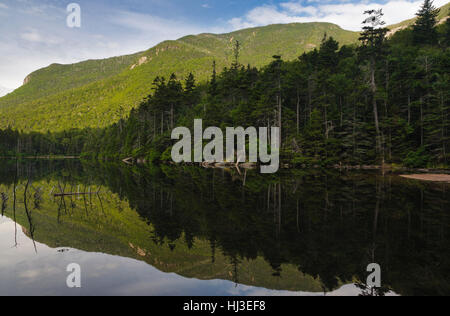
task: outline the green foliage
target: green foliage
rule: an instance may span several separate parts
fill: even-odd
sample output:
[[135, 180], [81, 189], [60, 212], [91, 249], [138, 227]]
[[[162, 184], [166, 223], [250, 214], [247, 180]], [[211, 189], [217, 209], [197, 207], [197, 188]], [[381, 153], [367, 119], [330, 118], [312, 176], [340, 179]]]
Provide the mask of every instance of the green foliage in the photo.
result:
[[27, 104], [39, 99], [76, 89], [94, 82], [100, 81], [107, 78], [115, 76], [127, 69], [132, 63], [137, 62], [139, 54], [129, 55], [101, 60], [91, 60], [69, 65], [53, 64], [47, 67], [34, 72], [27, 76], [22, 87], [7, 96], [0, 99], [0, 109], [19, 106], [25, 103]]
[[438, 22], [437, 18], [441, 10], [434, 8], [432, 0], [425, 0], [421, 8], [417, 14], [417, 19], [413, 27], [414, 41], [418, 44], [435, 44], [437, 41], [438, 35], [435, 27]]
[[[432, 45], [416, 44], [412, 30], [403, 30], [386, 40], [386, 29], [366, 26], [360, 38], [363, 45], [340, 45], [339, 38], [331, 35], [335, 27], [327, 24], [327, 33], [322, 33], [317, 47], [307, 52], [300, 52], [294, 61], [290, 53], [285, 56], [276, 54], [259, 59], [256, 50], [264, 49], [266, 53], [271, 51], [269, 43], [299, 43], [290, 36], [305, 35], [299, 31], [312, 26], [320, 28], [322, 24], [290, 24], [245, 30], [225, 35], [203, 35], [187, 37], [175, 42], [168, 42], [145, 53], [135, 66], [105, 80], [118, 81], [138, 102], [114, 97], [115, 102], [106, 95], [87, 115], [95, 115], [98, 127], [50, 134], [22, 133], [9, 128], [1, 133], [0, 153], [8, 156], [56, 153], [66, 154], [71, 153], [94, 159], [144, 158], [153, 163], [170, 160], [171, 132], [175, 126], [186, 126], [192, 130], [194, 119], [202, 118], [205, 126], [217, 126], [223, 129], [229, 126], [281, 127], [282, 133], [281, 161], [299, 165], [350, 165], [377, 164], [382, 162], [415, 164], [418, 148], [425, 148], [430, 165], [449, 165], [450, 115], [449, 96], [450, 48], [441, 41]], [[192, 70], [186, 73], [174, 72], [152, 76], [157, 69], [168, 69], [159, 64], [166, 57], [175, 64], [196, 60], [197, 53], [205, 57], [204, 64], [194, 67], [183, 65]], [[58, 123], [57, 131], [66, 127], [65, 119], [73, 119], [71, 110], [66, 117], [57, 115], [59, 108], [45, 114], [58, 117], [55, 121], [50, 120], [46, 127]], [[73, 121], [81, 127], [91, 124], [90, 119], [83, 114]], [[78, 89], [92, 89], [93, 96], [100, 92], [97, 81]], [[29, 124], [28, 115], [37, 119], [36, 112], [28, 111], [21, 122]], [[440, 38], [445, 37], [446, 28], [440, 27], [435, 29]], [[218, 42], [230, 48], [219, 53]], [[267, 35], [274, 32], [281, 32], [277, 39]], [[70, 90], [76, 97], [82, 97], [78, 90]], [[193, 55], [188, 58], [185, 50], [189, 48]], [[255, 42], [253, 37], [260, 38], [262, 42]], [[21, 112], [19, 105], [12, 110]], [[255, 63], [246, 62], [254, 57]], [[46, 102], [42, 109], [49, 109]]]
[[[132, 111], [128, 120], [124, 122], [121, 130], [117, 123], [106, 130], [109, 135], [129, 135], [112, 147], [108, 138], [98, 137], [99, 143], [87, 144], [85, 151], [122, 152], [126, 155], [138, 155], [132, 148], [141, 148], [140, 155], [151, 157], [151, 161], [171, 161], [169, 149], [173, 143], [168, 139], [173, 126], [185, 126], [191, 129], [195, 118], [202, 118], [205, 126], [217, 126], [223, 129], [228, 126], [279, 126], [279, 96], [282, 95], [282, 160], [296, 165], [373, 164], [382, 162], [401, 163], [415, 160], [408, 155], [423, 146], [430, 155], [428, 161], [434, 164], [448, 164], [449, 126], [448, 88], [449, 50], [430, 46], [422, 48], [401, 34], [411, 31], [404, 30], [388, 41], [381, 40], [379, 48], [376, 39], [372, 41], [369, 29], [365, 47], [340, 46], [334, 38], [325, 36], [319, 49], [302, 54], [297, 61], [285, 62], [280, 56], [276, 56], [271, 63], [259, 70], [239, 63], [240, 55], [235, 54], [235, 61], [219, 74], [212, 63], [212, 81], [206, 85], [196, 85], [192, 74], [181, 80], [172, 75], [168, 83], [163, 76], [155, 79], [153, 91], [137, 109]], [[376, 85], [367, 85], [367, 78], [373, 75]], [[378, 115], [378, 121], [374, 120], [374, 110]]]
[[417, 151], [411, 152], [408, 153], [404, 161], [403, 162], [404, 165], [410, 168], [419, 168], [426, 167], [430, 159], [430, 157], [426, 152], [425, 148], [421, 146]]

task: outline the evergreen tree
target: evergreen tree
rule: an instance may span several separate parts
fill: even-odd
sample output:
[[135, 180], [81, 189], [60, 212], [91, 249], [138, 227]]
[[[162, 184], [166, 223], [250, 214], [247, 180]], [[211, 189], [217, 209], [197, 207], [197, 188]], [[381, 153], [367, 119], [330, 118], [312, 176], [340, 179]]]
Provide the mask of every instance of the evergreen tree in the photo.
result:
[[209, 89], [209, 93], [214, 96], [216, 94], [217, 90], [217, 75], [216, 62], [214, 59], [213, 64], [213, 66], [211, 79]]
[[360, 55], [364, 61], [364, 59], [368, 61], [369, 65], [370, 87], [375, 126], [377, 150], [383, 160], [385, 159], [384, 154], [382, 131], [381, 132], [377, 99], [378, 88], [376, 79], [377, 73], [377, 64], [384, 55], [385, 53], [385, 40], [388, 29], [380, 26], [386, 25], [382, 18], [384, 14], [381, 9], [379, 10], [369, 10], [364, 13], [370, 16], [363, 22], [364, 26], [361, 35], [360, 40], [362, 43], [360, 50]]
[[429, 44], [431, 45], [437, 43], [437, 39], [438, 37], [436, 28], [437, 20], [440, 10], [435, 8], [432, 0], [425, 0], [421, 8], [417, 14], [417, 20], [414, 25], [413, 28], [414, 42], [417, 44]]
[[[449, 95], [450, 51], [441, 44], [414, 46], [413, 29], [402, 30], [387, 39], [381, 11], [366, 11], [369, 16], [365, 21], [360, 47], [348, 46], [341, 47], [333, 38], [325, 36], [320, 47], [304, 54], [294, 61], [284, 61], [277, 54], [271, 63], [260, 69], [239, 64], [239, 43], [235, 48], [235, 55], [228, 68], [217, 70], [214, 62], [210, 82], [206, 85], [196, 82], [193, 74], [188, 74], [182, 82], [173, 73], [168, 81], [160, 76], [153, 81], [153, 92], [126, 116], [125, 109], [132, 106], [126, 104], [117, 113], [118, 122], [104, 129], [70, 130], [61, 133], [29, 134], [9, 129], [0, 132], [0, 156], [9, 156], [61, 154], [85, 155], [95, 159], [136, 158], [146, 157], [149, 162], [168, 161], [171, 147], [170, 132], [174, 126], [192, 126], [194, 118], [203, 118], [205, 126], [217, 126], [224, 129], [229, 126], [282, 126], [282, 139], [281, 160], [295, 165], [314, 164], [328, 166], [337, 164], [350, 165], [363, 165], [379, 163], [385, 161], [415, 167], [449, 165], [450, 120]], [[435, 29], [441, 39], [448, 35], [448, 24]]]

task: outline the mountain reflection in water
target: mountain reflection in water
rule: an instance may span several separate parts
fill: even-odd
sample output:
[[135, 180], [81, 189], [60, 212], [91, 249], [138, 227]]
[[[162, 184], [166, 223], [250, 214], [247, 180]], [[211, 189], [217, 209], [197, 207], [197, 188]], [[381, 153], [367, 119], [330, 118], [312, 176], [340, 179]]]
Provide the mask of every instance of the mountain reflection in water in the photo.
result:
[[[403, 295], [450, 295], [449, 276], [449, 186], [403, 179], [397, 176], [365, 173], [341, 173], [334, 171], [292, 171], [269, 176], [251, 172], [241, 174], [234, 170], [213, 170], [190, 167], [143, 168], [79, 163], [75, 161], [44, 161], [20, 163], [3, 160], [0, 172], [0, 201], [3, 216], [0, 225], [0, 294], [129, 295], [318, 295], [398, 294]], [[366, 267], [372, 261], [381, 265], [383, 289], [375, 293], [365, 289]], [[67, 264], [77, 262], [82, 268], [83, 289], [66, 288]]]

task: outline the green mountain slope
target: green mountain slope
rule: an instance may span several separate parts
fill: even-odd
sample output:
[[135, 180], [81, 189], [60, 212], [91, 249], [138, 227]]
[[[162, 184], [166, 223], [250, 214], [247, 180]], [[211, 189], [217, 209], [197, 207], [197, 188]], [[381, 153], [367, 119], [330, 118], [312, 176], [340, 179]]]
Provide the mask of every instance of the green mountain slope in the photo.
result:
[[219, 70], [231, 63], [233, 43], [238, 40], [242, 43], [241, 62], [259, 67], [268, 63], [275, 54], [282, 55], [285, 60], [294, 59], [304, 52], [319, 46], [325, 32], [343, 44], [354, 43], [358, 37], [358, 33], [346, 31], [335, 25], [326, 23], [307, 23], [303, 24], [274, 25], [243, 30], [222, 35], [206, 34], [185, 37], [175, 41], [166, 41], [143, 53], [104, 60], [92, 61], [71, 65], [54, 65], [36, 72], [29, 76], [26, 84], [11, 94], [0, 99], [0, 129], [9, 126], [21, 129], [45, 132], [49, 130], [58, 131], [71, 128], [104, 127], [117, 120], [150, 93], [153, 80], [158, 75], [168, 76], [174, 71], [180, 78], [192, 71], [200, 82], [206, 80], [211, 73], [212, 63], [215, 59]]
[[[242, 45], [240, 63], [260, 67], [270, 62], [273, 55], [282, 55], [284, 60], [291, 60], [319, 46], [325, 33], [343, 44], [357, 43], [359, 33], [343, 30], [337, 25], [326, 23], [295, 23], [282, 25], [273, 25], [242, 30], [226, 34], [203, 34], [185, 37], [175, 41], [165, 41], [142, 53], [103, 60], [93, 60], [71, 65], [53, 65], [35, 72], [27, 77], [23, 86], [7, 96], [0, 98], [0, 128], [12, 127], [27, 131], [60, 131], [72, 128], [105, 127], [118, 120], [125, 115], [146, 96], [151, 93], [152, 83], [156, 76], [168, 76], [174, 72], [179, 78], [187, 76], [188, 72], [193, 72], [198, 81], [206, 81], [210, 75], [213, 61], [217, 62], [218, 71], [232, 63], [233, 44], [237, 39]], [[389, 27], [393, 33], [413, 24], [415, 18]], [[443, 20], [449, 13], [450, 3], [441, 8], [439, 19]]]
[[23, 86], [0, 100], [0, 108], [11, 107], [65, 91], [78, 88], [87, 84], [113, 76], [118, 74], [128, 67], [132, 63], [136, 61], [140, 53], [136, 54], [117, 57], [101, 60], [91, 60], [69, 65], [53, 64], [45, 68], [36, 71], [32, 73], [25, 78]]

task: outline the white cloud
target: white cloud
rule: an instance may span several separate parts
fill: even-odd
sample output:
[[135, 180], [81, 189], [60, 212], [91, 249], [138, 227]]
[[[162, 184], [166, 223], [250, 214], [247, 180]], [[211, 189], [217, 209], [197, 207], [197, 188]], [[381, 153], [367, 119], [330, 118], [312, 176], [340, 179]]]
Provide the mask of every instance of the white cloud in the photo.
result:
[[314, 15], [318, 14], [319, 9], [313, 6], [304, 6], [299, 3], [289, 2], [287, 3], [282, 3], [281, 6], [283, 8], [290, 12], [297, 14], [302, 14], [302, 13], [310, 15]]
[[152, 38], [158, 38], [159, 41], [172, 39], [176, 39], [181, 36], [202, 31], [198, 28], [192, 26], [187, 22], [176, 20], [170, 20], [147, 14], [144, 14], [126, 11], [119, 11], [112, 15], [109, 19], [111, 23], [137, 31], [141, 34], [151, 35]]
[[[345, 29], [356, 31], [360, 30], [364, 11], [375, 8], [382, 8], [385, 14], [385, 21], [389, 24], [394, 24], [412, 18], [418, 10], [423, 2], [422, 0], [392, 0], [382, 4], [371, 1], [362, 0], [358, 2], [352, 3], [344, 0], [339, 4], [332, 4], [327, 1], [308, 0], [306, 5], [301, 1], [293, 1], [282, 3], [278, 6], [272, 5], [265, 5], [254, 8], [242, 17], [239, 17], [229, 20], [229, 24], [235, 29], [281, 23], [291, 23], [296, 22], [300, 23], [313, 22], [330, 22], [338, 25]], [[441, 6], [446, 4], [449, 0], [434, 0], [435, 6]]]
[[40, 43], [48, 45], [53, 45], [58, 44], [62, 42], [62, 39], [50, 36], [43, 36], [40, 32], [35, 29], [30, 29], [24, 32], [25, 33], [20, 34], [20, 38], [26, 41], [28, 41], [34, 43]]

